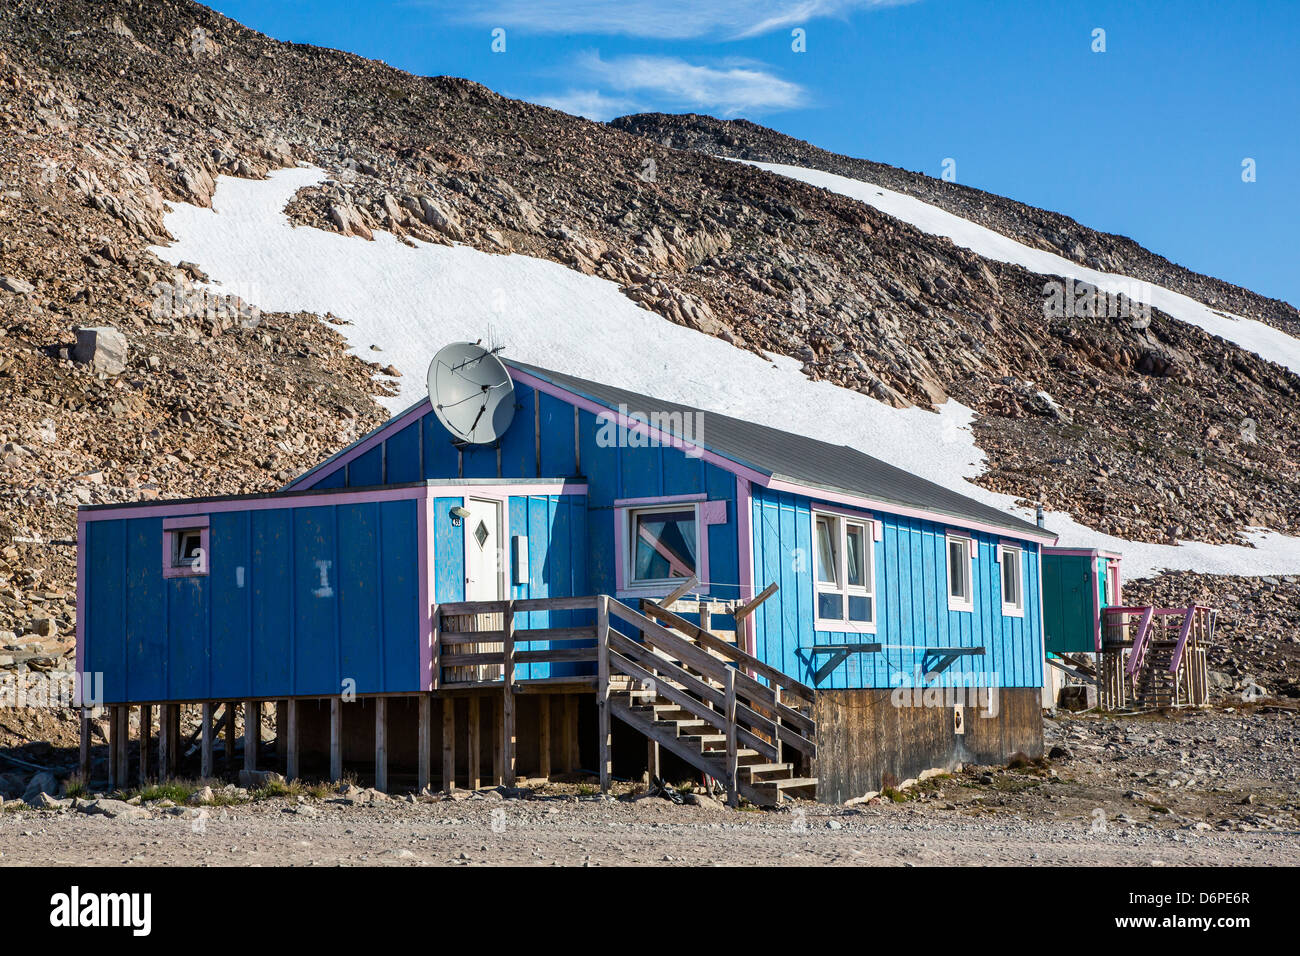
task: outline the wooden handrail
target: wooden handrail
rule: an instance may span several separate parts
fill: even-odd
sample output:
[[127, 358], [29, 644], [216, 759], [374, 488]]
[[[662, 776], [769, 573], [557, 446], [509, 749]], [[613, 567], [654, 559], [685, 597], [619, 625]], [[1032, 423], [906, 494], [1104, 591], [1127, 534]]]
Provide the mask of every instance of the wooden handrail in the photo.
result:
[[[800, 727], [808, 734], [815, 734], [816, 724], [813, 719], [790, 707], [776, 697], [775, 688], [766, 686], [682, 636], [618, 601], [610, 600], [610, 613], [639, 629], [646, 646], [693, 668], [706, 678], [723, 687], [728, 679], [734, 680], [738, 692], [754, 706], [738, 705], [737, 712], [746, 722], [810, 755], [816, 752], [815, 740], [798, 732]], [[705, 635], [726, 651], [734, 651], [732, 646], [683, 621], [701, 635]], [[657, 616], [661, 613], [675, 623], [681, 619], [657, 606], [647, 605], [648, 609]], [[707, 697], [715, 706], [720, 705], [717, 688], [712, 688]], [[799, 685], [775, 670], [782, 683]], [[772, 719], [761, 715], [755, 707], [771, 712]], [[750, 658], [747, 654], [739, 652], [740, 658]], [[761, 749], [765, 754], [770, 748], [765, 745]]]
[[1149, 606], [1142, 609], [1142, 616], [1138, 632], [1135, 638], [1127, 666], [1127, 672], [1132, 676], [1136, 675], [1140, 667], [1145, 654], [1146, 643], [1150, 630], [1154, 609]]
[[1177, 643], [1173, 652], [1169, 672], [1176, 673], [1181, 662], [1182, 655], [1192, 629], [1193, 623], [1199, 614], [1200, 610], [1196, 605], [1191, 605], [1186, 608], [1186, 615], [1182, 625]]
[[667, 609], [653, 605], [647, 605], [646, 610], [648, 615], [656, 618], [689, 636], [702, 646], [718, 653], [724, 657], [751, 670], [809, 703], [813, 702], [815, 698], [813, 689], [733, 645], [720, 639]]

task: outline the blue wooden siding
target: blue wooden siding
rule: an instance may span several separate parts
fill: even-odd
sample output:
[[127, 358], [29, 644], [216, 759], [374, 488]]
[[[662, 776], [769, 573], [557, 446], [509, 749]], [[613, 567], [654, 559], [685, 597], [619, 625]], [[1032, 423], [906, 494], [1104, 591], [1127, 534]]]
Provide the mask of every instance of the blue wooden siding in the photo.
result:
[[1004, 688], [1042, 685], [1042, 641], [1039, 615], [1038, 546], [1024, 541], [1024, 617], [1002, 615], [1000, 565], [995, 561], [999, 537], [975, 533], [978, 551], [974, 571], [974, 610], [950, 612], [947, 601], [945, 525], [874, 511], [873, 516], [882, 523], [883, 533], [874, 550], [877, 634], [814, 631], [811, 498], [755, 488], [753, 494], [755, 588], [775, 581], [781, 588], [756, 614], [757, 656], [788, 674], [811, 684], [814, 673], [827, 659], [810, 654], [812, 644], [881, 643], [887, 646], [878, 654], [854, 654], [815, 686], [827, 689], [897, 687], [900, 674], [912, 678], [925, 652], [896, 645], [985, 647], [984, 657], [960, 657], [938, 682], [950, 685], [982, 676]]
[[419, 690], [417, 500], [401, 500], [210, 514], [208, 575], [164, 579], [162, 563], [163, 520], [154, 517], [86, 522], [88, 569], [84, 642], [86, 668], [104, 673], [106, 702], [166, 700], [230, 699], [340, 693], [344, 679], [354, 679], [359, 694]]
[[[570, 477], [576, 473], [574, 453], [573, 406], [547, 395], [538, 395], [529, 385], [515, 384], [516, 411], [514, 421], [501, 440], [499, 472], [495, 446], [467, 446], [458, 453], [451, 436], [432, 412], [414, 413], [410, 422], [346, 464], [335, 464], [324, 467], [295, 490], [369, 487], [448, 478], [495, 478]], [[537, 467], [534, 420], [539, 415], [544, 436], [541, 472]]]

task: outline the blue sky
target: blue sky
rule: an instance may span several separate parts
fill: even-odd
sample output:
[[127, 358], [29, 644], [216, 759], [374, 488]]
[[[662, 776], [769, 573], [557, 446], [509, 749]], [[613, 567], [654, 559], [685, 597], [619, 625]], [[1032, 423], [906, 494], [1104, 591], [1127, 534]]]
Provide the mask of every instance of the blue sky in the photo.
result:
[[[379, 0], [363, 3], [334, 0], [216, 0], [213, 8], [275, 38], [349, 50], [418, 74], [467, 76], [501, 93], [601, 119], [647, 110], [742, 116], [830, 150], [936, 175], [951, 157], [958, 181], [1072, 216], [1092, 228], [1123, 234], [1182, 265], [1300, 305], [1300, 4], [1294, 0], [1143, 2], [993, 0], [735, 0], [595, 2], [591, 0]], [[1255, 182], [1243, 182], [1243, 163], [1254, 160]], [[494, 30], [504, 30], [504, 52], [493, 52]], [[1094, 52], [1096, 29], [1104, 30], [1105, 52]], [[802, 30], [806, 50], [795, 52], [793, 30]]]

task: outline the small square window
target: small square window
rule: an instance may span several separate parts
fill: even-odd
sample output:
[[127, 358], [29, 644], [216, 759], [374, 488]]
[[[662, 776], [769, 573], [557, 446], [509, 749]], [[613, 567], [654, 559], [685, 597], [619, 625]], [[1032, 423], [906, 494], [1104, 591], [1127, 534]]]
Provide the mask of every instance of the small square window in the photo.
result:
[[164, 577], [200, 576], [208, 574], [208, 527], [182, 527], [165, 530], [163, 554], [164, 566]]

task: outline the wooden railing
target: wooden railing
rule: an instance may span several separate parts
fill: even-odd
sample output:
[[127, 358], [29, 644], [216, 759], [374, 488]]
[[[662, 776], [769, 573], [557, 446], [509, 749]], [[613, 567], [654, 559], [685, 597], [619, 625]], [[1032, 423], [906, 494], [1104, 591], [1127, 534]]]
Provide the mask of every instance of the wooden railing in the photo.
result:
[[[488, 687], [501, 686], [507, 673], [511, 676], [510, 684], [517, 682], [516, 670], [519, 666], [536, 664], [595, 663], [597, 659], [596, 624], [564, 627], [517, 628], [518, 615], [531, 612], [595, 611], [598, 596], [572, 597], [445, 603], [437, 606], [434, 646], [434, 689]], [[524, 678], [533, 681], [577, 681], [580, 677], [559, 677], [548, 674], [547, 678]], [[554, 642], [583, 641], [583, 645], [555, 647]], [[545, 643], [548, 647], [519, 649], [519, 645]]]

